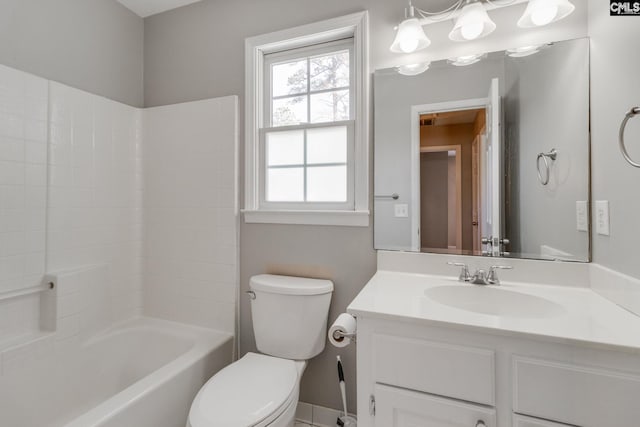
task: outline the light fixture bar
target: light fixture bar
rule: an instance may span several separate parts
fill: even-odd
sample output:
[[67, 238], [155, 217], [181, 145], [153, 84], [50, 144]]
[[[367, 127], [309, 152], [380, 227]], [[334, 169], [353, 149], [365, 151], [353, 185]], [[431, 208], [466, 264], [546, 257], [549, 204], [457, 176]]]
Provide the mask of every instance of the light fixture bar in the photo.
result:
[[[446, 13], [439, 15], [435, 15], [431, 17], [420, 17], [420, 25], [429, 25], [457, 19], [461, 15], [462, 11], [462, 6], [459, 9], [452, 13]], [[500, 4], [496, 3], [495, 0], [491, 2], [483, 1], [482, 2], [487, 11], [498, 9], [528, 2], [530, 0], [513, 0], [512, 2]]]

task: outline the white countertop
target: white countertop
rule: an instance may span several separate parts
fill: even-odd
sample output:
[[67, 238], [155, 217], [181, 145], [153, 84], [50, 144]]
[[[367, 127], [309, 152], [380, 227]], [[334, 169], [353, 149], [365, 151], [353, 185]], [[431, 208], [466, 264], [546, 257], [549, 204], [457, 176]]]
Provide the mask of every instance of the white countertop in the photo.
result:
[[588, 288], [514, 283], [505, 282], [495, 288], [491, 285], [481, 289], [497, 289], [516, 292], [546, 299], [559, 308], [543, 316], [520, 317], [513, 307], [500, 314], [483, 314], [440, 303], [429, 297], [428, 289], [443, 286], [468, 287], [477, 285], [459, 282], [452, 277], [385, 271], [378, 271], [346, 310], [357, 317], [379, 318], [444, 326], [478, 328], [491, 332], [536, 336], [556, 341], [572, 341], [589, 344], [620, 347], [640, 351], [640, 317], [609, 301]]

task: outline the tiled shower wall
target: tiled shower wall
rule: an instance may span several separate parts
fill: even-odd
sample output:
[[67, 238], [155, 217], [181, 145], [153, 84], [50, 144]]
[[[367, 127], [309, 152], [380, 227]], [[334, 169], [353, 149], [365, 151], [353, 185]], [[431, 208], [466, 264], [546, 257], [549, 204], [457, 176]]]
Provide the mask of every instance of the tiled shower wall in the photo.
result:
[[47, 238], [47, 270], [51, 272], [73, 269], [88, 265], [106, 265], [108, 269], [108, 290], [106, 304], [114, 321], [140, 314], [142, 303], [142, 275], [141, 271], [142, 225], [140, 110], [56, 83], [50, 82], [49, 187]]
[[[47, 164], [47, 131], [48, 81], [0, 65], [0, 291], [38, 285], [45, 271], [45, 247]], [[9, 340], [38, 328], [38, 320], [32, 314], [38, 312], [38, 298], [23, 298], [19, 300], [0, 301], [0, 342]]]
[[144, 110], [144, 191], [145, 257], [144, 314], [209, 327], [235, 333], [238, 256], [236, 205], [236, 181], [237, 97], [225, 97]]
[[[96, 291], [64, 294], [76, 309], [56, 313], [60, 338], [81, 338], [82, 311], [99, 313], [89, 330], [144, 313], [154, 316], [206, 326], [231, 332], [235, 331], [237, 279], [237, 232], [235, 199], [237, 99], [230, 97], [171, 106], [144, 111], [9, 68], [0, 66], [0, 293], [43, 283], [45, 272], [73, 275], [72, 271], [100, 268], [102, 278], [91, 288]], [[22, 344], [41, 333], [40, 298], [34, 294], [0, 301], [0, 353]], [[143, 128], [149, 138], [143, 143]], [[148, 150], [148, 156], [143, 156], [143, 144]], [[58, 308], [69, 302], [60, 300]], [[144, 233], [143, 221], [149, 222]], [[143, 215], [143, 198], [147, 213]]]

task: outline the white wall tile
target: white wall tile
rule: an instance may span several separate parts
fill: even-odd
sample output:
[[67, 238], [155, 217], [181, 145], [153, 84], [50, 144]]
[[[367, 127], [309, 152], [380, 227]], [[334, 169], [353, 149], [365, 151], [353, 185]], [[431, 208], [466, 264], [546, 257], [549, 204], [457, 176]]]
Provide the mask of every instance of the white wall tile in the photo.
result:
[[[219, 159], [220, 153], [236, 153], [237, 104], [235, 97], [229, 97], [149, 109], [144, 112], [143, 140], [144, 216], [144, 314], [235, 332], [238, 256], [237, 250], [236, 167], [234, 154], [223, 162]], [[219, 120], [223, 112], [227, 120]]]
[[236, 175], [237, 98], [229, 97], [153, 109], [144, 112], [91, 94], [0, 66], [0, 290], [41, 284], [46, 273], [56, 272], [57, 287], [53, 294], [30, 297], [0, 303], [0, 354], [14, 341], [56, 330], [52, 338], [28, 347], [19, 346], [4, 358], [0, 355], [0, 368], [20, 369], [45, 353], [68, 353], [88, 337], [116, 322], [143, 313], [182, 322], [234, 332], [236, 319], [238, 244]]
[[[141, 232], [132, 232], [138, 220], [131, 212], [142, 202], [136, 199], [142, 195], [132, 191], [137, 185], [135, 179], [136, 165], [126, 157], [135, 154], [138, 110], [85, 92], [52, 82], [50, 86], [49, 175], [48, 256], [48, 271], [78, 268], [78, 266], [96, 264], [106, 266], [110, 273], [101, 286], [102, 304], [86, 296], [95, 294], [96, 278], [86, 277], [77, 290], [86, 297], [81, 306], [89, 306], [94, 316], [89, 319], [81, 318], [89, 330], [96, 330], [108, 324], [140, 313], [142, 304], [139, 293], [139, 273], [129, 265], [139, 258], [130, 248], [141, 245]], [[115, 145], [119, 147], [118, 155], [114, 149]]]

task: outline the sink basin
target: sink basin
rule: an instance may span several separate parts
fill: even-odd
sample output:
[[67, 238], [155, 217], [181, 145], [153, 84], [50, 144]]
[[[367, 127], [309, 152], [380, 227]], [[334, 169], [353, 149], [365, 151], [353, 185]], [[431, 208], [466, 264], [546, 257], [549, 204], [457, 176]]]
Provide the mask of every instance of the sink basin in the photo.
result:
[[555, 302], [540, 297], [491, 286], [480, 286], [468, 284], [470, 285], [438, 286], [427, 289], [424, 294], [429, 298], [441, 304], [468, 311], [483, 314], [509, 317], [532, 318], [541, 318], [557, 316], [564, 312], [563, 307]]

